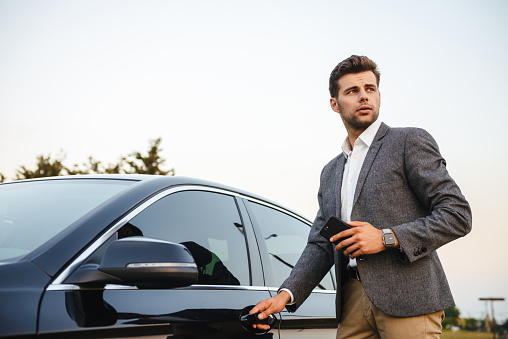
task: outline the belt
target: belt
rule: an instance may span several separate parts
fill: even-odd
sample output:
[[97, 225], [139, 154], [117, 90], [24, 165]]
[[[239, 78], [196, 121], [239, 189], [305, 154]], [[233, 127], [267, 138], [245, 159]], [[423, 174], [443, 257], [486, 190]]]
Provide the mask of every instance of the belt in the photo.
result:
[[357, 267], [352, 267], [348, 266], [347, 269], [348, 280], [349, 279], [355, 279], [361, 282], [361, 280], [359, 272]]

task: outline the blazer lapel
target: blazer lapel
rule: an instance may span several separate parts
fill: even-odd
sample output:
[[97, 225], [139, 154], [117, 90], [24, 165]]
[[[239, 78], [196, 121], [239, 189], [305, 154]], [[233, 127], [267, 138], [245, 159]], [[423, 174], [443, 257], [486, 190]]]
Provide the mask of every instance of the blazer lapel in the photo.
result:
[[368, 151], [360, 172], [355, 193], [353, 206], [355, 206], [364, 184], [366, 178], [369, 172], [379, 150], [382, 145], [382, 139], [388, 130], [390, 128], [386, 124], [382, 123], [381, 124], [378, 131]]
[[333, 184], [335, 188], [335, 195], [337, 204], [336, 205], [336, 215], [340, 220], [341, 216], [341, 189], [343, 178], [344, 169], [345, 163], [345, 157], [342, 153], [341, 155], [338, 159], [337, 168], [337, 175], [335, 176], [336, 180]]

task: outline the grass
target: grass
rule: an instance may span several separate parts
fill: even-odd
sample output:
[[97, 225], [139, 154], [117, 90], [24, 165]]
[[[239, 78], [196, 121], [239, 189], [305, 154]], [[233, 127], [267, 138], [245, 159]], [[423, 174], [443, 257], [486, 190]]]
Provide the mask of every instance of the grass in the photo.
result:
[[443, 331], [443, 332], [440, 338], [443, 339], [490, 339], [494, 338], [492, 333], [483, 332], [461, 331], [454, 332], [452, 331]]

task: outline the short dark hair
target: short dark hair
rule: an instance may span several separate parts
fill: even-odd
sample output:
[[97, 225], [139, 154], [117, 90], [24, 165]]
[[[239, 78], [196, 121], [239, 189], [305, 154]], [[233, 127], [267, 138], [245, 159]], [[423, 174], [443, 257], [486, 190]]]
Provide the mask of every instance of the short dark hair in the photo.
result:
[[339, 63], [333, 70], [330, 75], [329, 84], [329, 88], [330, 94], [332, 98], [337, 98], [339, 87], [338, 82], [341, 77], [347, 74], [364, 72], [365, 71], [372, 71], [376, 77], [377, 85], [379, 88], [380, 78], [380, 73], [375, 62], [365, 56], [352, 55], [351, 57], [347, 58]]

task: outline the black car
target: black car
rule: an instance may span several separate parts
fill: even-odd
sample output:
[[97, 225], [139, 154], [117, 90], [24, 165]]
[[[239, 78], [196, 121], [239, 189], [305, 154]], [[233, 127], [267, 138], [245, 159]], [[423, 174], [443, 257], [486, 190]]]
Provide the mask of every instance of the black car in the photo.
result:
[[334, 338], [337, 324], [335, 317], [335, 283], [333, 273], [328, 274], [297, 313], [282, 312], [273, 319], [272, 330], [267, 333], [256, 333], [251, 325], [253, 318], [247, 315], [251, 306], [277, 292], [277, 288], [288, 275], [304, 247], [311, 223], [298, 214], [253, 194], [222, 185], [190, 178], [141, 175], [97, 175], [60, 177], [19, 181], [0, 184], [0, 337], [85, 338], [222, 338], [276, 337], [285, 338]]

